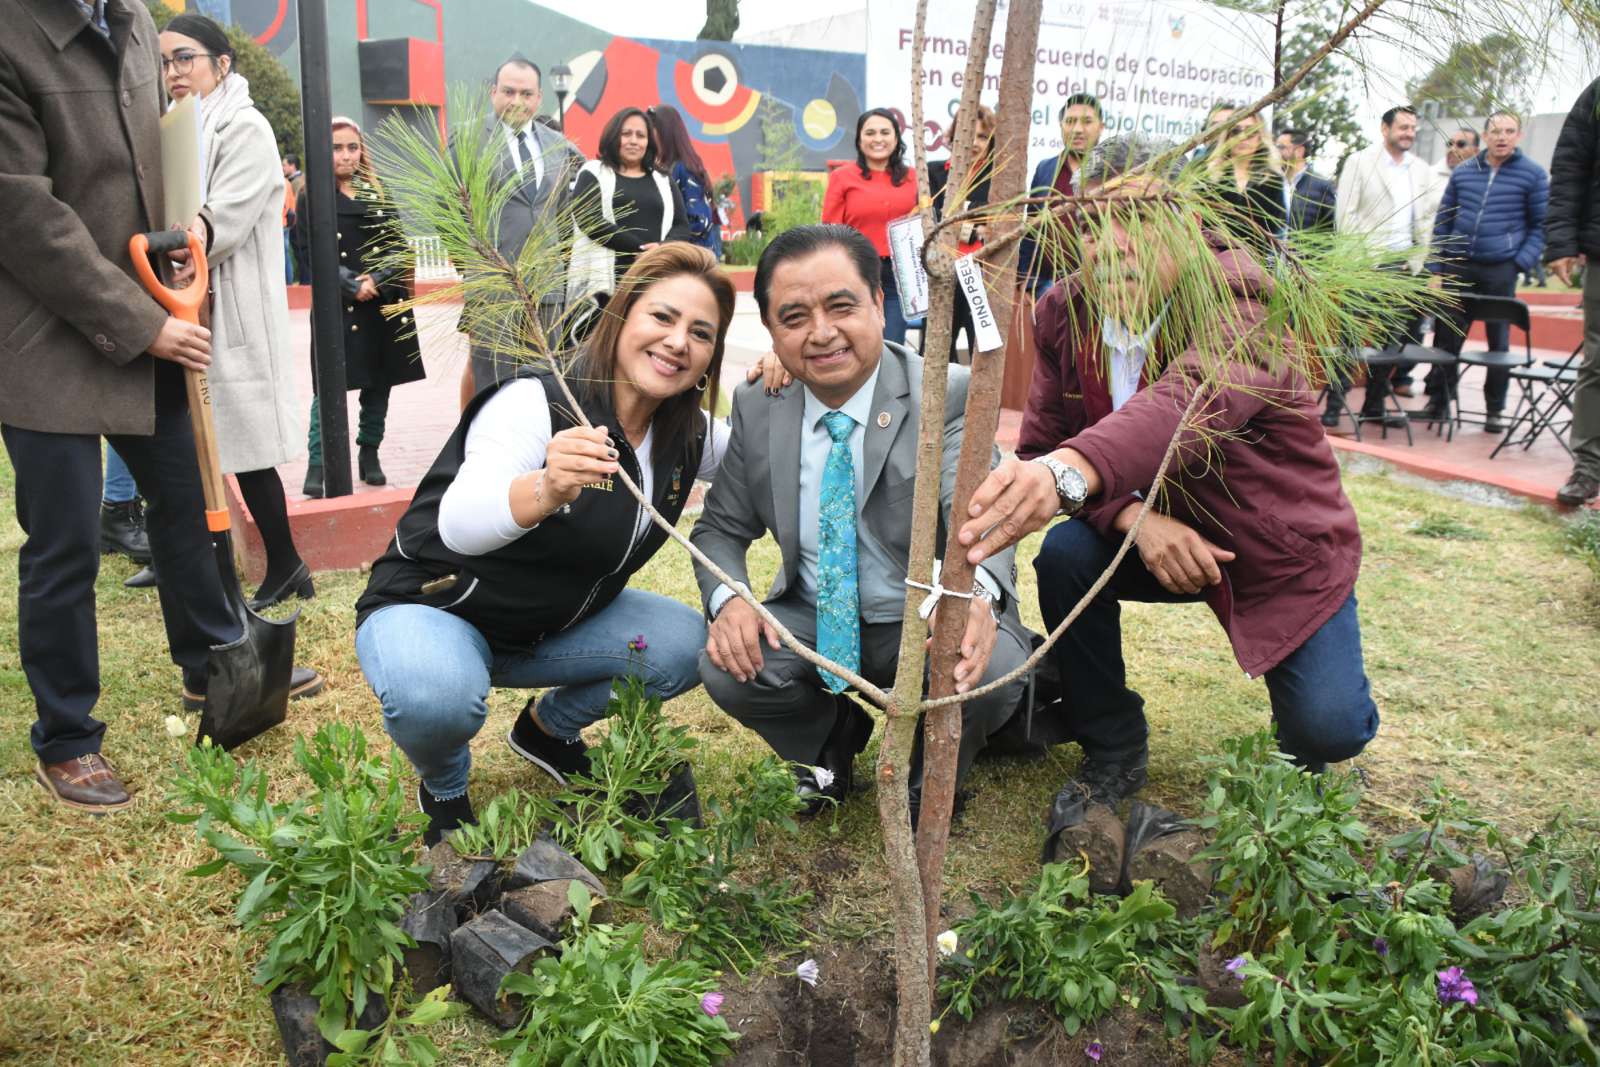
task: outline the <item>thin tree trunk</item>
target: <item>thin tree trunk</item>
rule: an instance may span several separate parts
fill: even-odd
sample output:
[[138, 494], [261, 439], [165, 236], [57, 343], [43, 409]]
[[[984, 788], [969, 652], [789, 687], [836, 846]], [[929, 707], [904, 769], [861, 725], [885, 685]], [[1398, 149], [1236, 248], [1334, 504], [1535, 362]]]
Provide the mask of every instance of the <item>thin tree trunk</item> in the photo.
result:
[[[910, 759], [915, 740], [925, 661], [923, 626], [918, 610], [922, 596], [908, 587], [896, 671], [877, 768], [879, 812], [895, 909], [897, 1002], [894, 1059], [895, 1067], [924, 1067], [929, 1062], [932, 1009], [931, 944], [928, 938], [923, 889], [909, 817], [908, 791]], [[940, 490], [947, 366], [941, 358], [924, 363], [907, 576], [925, 583], [930, 580], [935, 552]], [[952, 175], [963, 174], [970, 147], [996, 0], [978, 0], [956, 147], [951, 159]], [[943, 353], [948, 348], [954, 295], [952, 260], [948, 253], [929, 260], [930, 306], [924, 327], [925, 351]], [[916, 176], [926, 232], [931, 225], [923, 133], [922, 76], [927, 0], [919, 0], [913, 33], [912, 114]], [[947, 243], [953, 252], [953, 235]]]
[[1276, 12], [1274, 31], [1273, 75], [1273, 88], [1277, 89], [1283, 82], [1282, 60], [1285, 17], [1288, 0], [1279, 0]]
[[[1015, 0], [1008, 9], [1004, 55], [1029, 60], [1003, 63], [998, 97], [1007, 103], [998, 114], [994, 154], [999, 163], [991, 181], [991, 203], [1004, 203], [1025, 194], [1034, 74], [1032, 60], [1037, 48], [1043, 0]], [[951, 704], [927, 713], [920, 817], [917, 843], [930, 945], [941, 929], [940, 902], [962, 727], [961, 704]], [[955, 535], [972, 495], [989, 472], [992, 447], [997, 433], [1006, 350], [983, 355], [974, 354], [965, 412], [965, 425], [940, 582], [946, 588], [962, 592], [973, 586], [974, 571]], [[934, 698], [951, 694], [970, 602], [962, 597], [947, 597], [940, 600], [935, 618], [930, 694]], [[1012, 244], [986, 277], [996, 322], [1010, 325], [1013, 313], [1017, 252]], [[930, 975], [936, 967], [937, 955], [930, 953]]]

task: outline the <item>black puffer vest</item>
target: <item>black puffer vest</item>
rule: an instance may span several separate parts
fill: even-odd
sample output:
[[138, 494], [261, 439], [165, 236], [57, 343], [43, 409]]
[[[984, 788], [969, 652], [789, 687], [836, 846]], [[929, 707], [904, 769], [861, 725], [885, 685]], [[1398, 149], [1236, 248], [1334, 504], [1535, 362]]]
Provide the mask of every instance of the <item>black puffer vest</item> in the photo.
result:
[[[490, 387], [476, 396], [417, 490], [385, 553], [374, 563], [369, 583], [356, 605], [358, 627], [371, 613], [391, 604], [415, 603], [442, 609], [469, 621], [497, 651], [525, 651], [547, 635], [565, 630], [609, 604], [665, 541], [668, 535], [652, 523], [636, 537], [641, 507], [617, 478], [607, 486], [586, 486], [577, 498], [511, 544], [481, 556], [464, 556], [446, 548], [438, 532], [439, 505], [464, 460], [466, 436], [472, 419], [499, 387]], [[706, 443], [703, 421], [688, 448], [654, 459], [652, 504], [670, 522], [676, 523], [685, 505]], [[527, 372], [545, 385], [553, 434], [577, 425], [551, 376]], [[611, 435], [623, 468], [637, 485], [642, 483], [639, 458], [620, 431]], [[611, 411], [589, 411], [593, 424], [617, 425]]]

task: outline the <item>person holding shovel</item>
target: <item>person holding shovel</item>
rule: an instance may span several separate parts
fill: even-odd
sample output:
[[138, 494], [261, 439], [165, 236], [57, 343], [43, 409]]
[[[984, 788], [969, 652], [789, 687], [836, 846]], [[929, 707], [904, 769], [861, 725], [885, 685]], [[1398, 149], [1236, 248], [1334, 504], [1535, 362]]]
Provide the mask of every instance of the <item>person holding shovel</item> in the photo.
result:
[[542, 700], [529, 699], [507, 736], [511, 750], [560, 781], [589, 767], [580, 729], [606, 716], [614, 678], [636, 673], [650, 694], [667, 699], [698, 685], [697, 657], [706, 635], [699, 612], [669, 597], [625, 586], [667, 539], [617, 477], [624, 470], [670, 524], [678, 520], [695, 480], [715, 474], [727, 444], [727, 429], [703, 408], [715, 409], [725, 337], [734, 312], [734, 288], [709, 250], [671, 241], [639, 254], [565, 378], [579, 403], [571, 404], [552, 372], [533, 365], [478, 392], [420, 486], [357, 603], [356, 649], [363, 672], [382, 705], [384, 726], [420, 774], [419, 806], [431, 819], [427, 842], [475, 818], [468, 795], [469, 743], [485, 724], [489, 687], [547, 688]]
[[147, 529], [170, 652], [191, 692], [205, 692], [211, 646], [238, 641], [242, 623], [230, 609], [208, 535], [183, 374], [211, 364], [211, 332], [167, 314], [134, 278], [129, 238], [157, 228], [163, 199], [159, 123], [162, 105], [156, 29], [143, 3], [125, 0], [78, 4], [41, 0], [12, 0], [0, 44], [0, 283], [0, 428], [14, 470], [17, 518], [27, 537], [18, 554], [18, 649], [37, 712], [31, 735], [40, 783], [63, 805], [98, 814], [132, 803], [120, 773], [100, 754], [106, 726], [91, 714], [100, 696], [94, 587], [99, 557], [102, 434], [115, 445], [147, 498]]
[[219, 355], [207, 375], [218, 424], [222, 471], [234, 474], [244, 501], [260, 533], [267, 558], [265, 575], [250, 607], [258, 611], [292, 597], [314, 596], [313, 579], [292, 538], [284, 486], [275, 466], [298, 458], [301, 432], [288, 312], [281, 224], [284, 204], [282, 166], [271, 126], [253, 104], [246, 79], [233, 69], [234, 55], [225, 32], [203, 15], [183, 14], [172, 19], [160, 34], [165, 83], [174, 101], [193, 94], [202, 104], [206, 201], [190, 228], [205, 245], [213, 301], [211, 323]]

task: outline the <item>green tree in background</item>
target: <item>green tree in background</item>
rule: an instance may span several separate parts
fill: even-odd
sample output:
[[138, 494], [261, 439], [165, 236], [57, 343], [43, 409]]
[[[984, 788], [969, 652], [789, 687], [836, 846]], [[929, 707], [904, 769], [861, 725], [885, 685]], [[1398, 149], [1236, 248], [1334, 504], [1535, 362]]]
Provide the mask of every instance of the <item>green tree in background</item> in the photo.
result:
[[[303, 131], [300, 99], [298, 89], [285, 66], [276, 56], [237, 25], [230, 24], [224, 28], [236, 55], [235, 69], [249, 81], [251, 97], [256, 107], [268, 121], [276, 136], [280, 154], [293, 153], [303, 158]], [[159, 0], [144, 0], [158, 29], [163, 27], [180, 12]]]
[[[1277, 108], [1275, 118], [1278, 127], [1304, 129], [1310, 133], [1315, 151], [1335, 140], [1342, 145], [1345, 154], [1359, 150], [1369, 143], [1359, 122], [1357, 107], [1350, 95], [1356, 83], [1356, 72], [1348, 59], [1336, 52], [1313, 70]], [[1296, 13], [1279, 49], [1277, 81], [1300, 68], [1323, 44], [1340, 23], [1340, 12], [1327, 0], [1314, 0]], [[1319, 160], [1319, 169], [1334, 174], [1343, 158], [1324, 155]]]
[[1413, 103], [1436, 102], [1442, 115], [1459, 117], [1485, 115], [1502, 107], [1524, 114], [1529, 104], [1527, 72], [1532, 65], [1528, 43], [1505, 34], [1491, 34], [1475, 42], [1460, 42], [1423, 78], [1407, 85]]
[[706, 0], [707, 19], [697, 36], [701, 40], [731, 41], [739, 26], [738, 0]]

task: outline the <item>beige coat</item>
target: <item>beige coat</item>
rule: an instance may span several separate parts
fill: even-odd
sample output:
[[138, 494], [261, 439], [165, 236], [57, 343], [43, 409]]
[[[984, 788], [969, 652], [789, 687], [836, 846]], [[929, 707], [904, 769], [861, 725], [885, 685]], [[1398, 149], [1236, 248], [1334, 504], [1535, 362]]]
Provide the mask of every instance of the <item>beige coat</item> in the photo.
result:
[[296, 387], [286, 291], [283, 233], [284, 182], [273, 130], [249, 100], [247, 84], [239, 74], [230, 74], [204, 103], [220, 111], [206, 116], [206, 203], [201, 212], [211, 226], [209, 261], [212, 292], [213, 360], [209, 374], [223, 471], [233, 473], [277, 466], [305, 454], [306, 429]]
[[[1380, 142], [1351, 155], [1340, 170], [1336, 193], [1335, 224], [1337, 232], [1376, 233], [1397, 212], [1406, 206], [1395, 202], [1384, 172], [1386, 148]], [[1408, 261], [1413, 274], [1423, 269], [1431, 239], [1434, 217], [1445, 188], [1428, 163], [1412, 154], [1407, 160], [1413, 192], [1411, 223], [1413, 254]]]
[[167, 316], [132, 276], [128, 238], [159, 226], [163, 200], [158, 126], [161, 104], [157, 35], [150, 16], [140, 0], [107, 0], [106, 11], [117, 53], [88, 26], [80, 8], [67, 0], [0, 0], [0, 212], [0, 423], [43, 432], [152, 434], [155, 426], [153, 359], [143, 354], [158, 334]]

